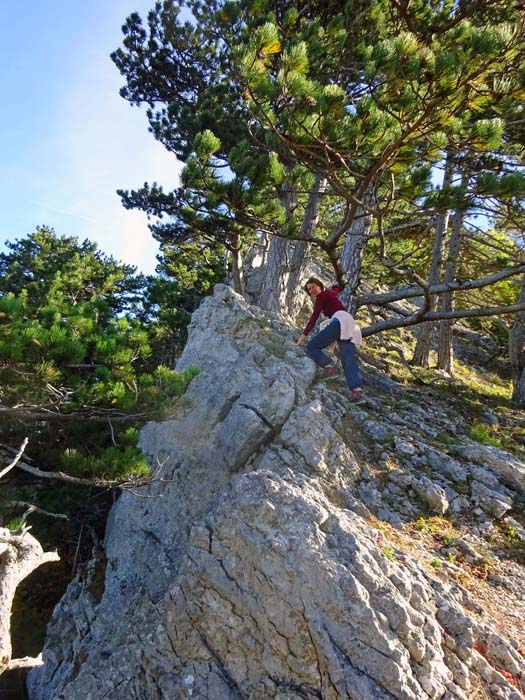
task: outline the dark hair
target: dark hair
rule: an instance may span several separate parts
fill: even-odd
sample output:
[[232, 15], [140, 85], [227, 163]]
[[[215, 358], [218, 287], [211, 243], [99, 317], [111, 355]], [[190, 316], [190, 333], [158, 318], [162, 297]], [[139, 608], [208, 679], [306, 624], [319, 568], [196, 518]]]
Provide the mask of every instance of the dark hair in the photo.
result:
[[305, 291], [306, 291], [308, 295], [309, 293], [307, 288], [309, 284], [315, 284], [321, 288], [321, 290], [324, 290], [324, 284], [319, 279], [312, 277], [310, 277], [306, 282], [304, 286]]

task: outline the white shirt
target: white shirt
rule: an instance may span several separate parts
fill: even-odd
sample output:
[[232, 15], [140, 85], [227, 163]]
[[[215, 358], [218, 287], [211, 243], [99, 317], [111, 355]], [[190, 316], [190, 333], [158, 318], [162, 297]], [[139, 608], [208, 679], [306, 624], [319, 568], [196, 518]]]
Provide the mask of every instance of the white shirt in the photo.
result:
[[349, 312], [342, 310], [337, 310], [330, 319], [327, 319], [320, 324], [320, 330], [326, 328], [335, 317], [339, 322], [340, 326], [340, 340], [352, 340], [355, 345], [362, 345], [363, 343], [361, 329], [353, 317]]

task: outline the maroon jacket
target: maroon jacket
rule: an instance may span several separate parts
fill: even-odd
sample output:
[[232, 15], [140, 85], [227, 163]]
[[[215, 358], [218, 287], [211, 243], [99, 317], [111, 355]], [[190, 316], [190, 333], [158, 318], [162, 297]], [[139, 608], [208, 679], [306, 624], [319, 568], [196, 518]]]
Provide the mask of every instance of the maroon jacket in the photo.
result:
[[315, 305], [311, 316], [303, 332], [303, 336], [307, 336], [313, 328], [321, 312], [327, 317], [331, 318], [335, 312], [341, 310], [346, 311], [346, 309], [337, 296], [339, 292], [339, 288], [335, 286], [328, 289], [324, 290], [315, 297]]

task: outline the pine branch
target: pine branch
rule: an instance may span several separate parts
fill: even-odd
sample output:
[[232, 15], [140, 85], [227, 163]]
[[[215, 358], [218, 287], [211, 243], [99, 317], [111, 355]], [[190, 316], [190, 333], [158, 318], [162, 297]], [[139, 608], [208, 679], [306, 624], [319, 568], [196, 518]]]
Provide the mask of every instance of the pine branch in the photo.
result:
[[439, 320], [486, 316], [495, 316], [516, 313], [514, 312], [525, 310], [525, 303], [520, 303], [507, 306], [491, 307], [446, 311], [437, 311], [431, 312], [421, 315], [419, 310], [417, 313], [403, 319], [392, 319], [373, 324], [362, 330], [363, 337], [367, 337], [386, 330], [397, 328], [412, 326], [427, 321], [435, 321]]
[[[520, 274], [525, 272], [525, 263], [514, 267], [506, 268], [484, 278], [462, 282], [457, 281], [446, 284], [431, 285], [428, 289], [430, 294], [438, 295], [451, 291], [456, 292], [482, 288], [493, 284], [514, 275]], [[413, 286], [415, 285], [400, 288], [386, 293], [361, 295], [357, 300], [357, 307], [373, 305], [385, 305], [395, 301], [419, 297], [425, 294], [421, 285]]]

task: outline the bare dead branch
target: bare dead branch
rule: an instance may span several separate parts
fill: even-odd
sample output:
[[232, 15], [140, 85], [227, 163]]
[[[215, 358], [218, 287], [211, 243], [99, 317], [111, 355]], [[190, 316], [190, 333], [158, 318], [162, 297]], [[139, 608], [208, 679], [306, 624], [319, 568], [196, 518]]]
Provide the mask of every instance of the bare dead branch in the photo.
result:
[[33, 512], [37, 512], [50, 517], [61, 519], [69, 520], [69, 516], [59, 513], [52, 513], [44, 510], [31, 503], [23, 501], [10, 501], [4, 504], [6, 507], [15, 508], [15, 507], [26, 508], [21, 520], [25, 521], [29, 515]]
[[22, 669], [27, 669], [37, 667], [43, 665], [42, 653], [36, 657], [23, 657], [16, 659], [11, 659], [6, 669], [7, 671]]
[[[160, 462], [157, 456], [157, 466], [153, 472], [144, 476], [133, 476], [115, 480], [91, 479], [75, 477], [60, 471], [44, 471], [39, 469], [19, 460], [15, 466], [35, 477], [50, 480], [56, 480], [75, 485], [111, 489], [116, 488], [130, 492], [136, 495], [135, 489], [158, 482], [165, 483], [171, 483], [171, 479], [157, 478], [166, 461]], [[48, 513], [44, 511], [39, 511], [49, 516], [60, 517], [68, 517], [58, 514]], [[34, 506], [31, 506], [35, 509], [40, 510]]]
[[61, 421], [65, 422], [83, 420], [91, 422], [107, 422], [109, 416], [114, 422], [127, 422], [143, 419], [147, 416], [144, 414], [123, 414], [111, 412], [98, 412], [82, 411], [67, 413], [59, 413], [55, 411], [47, 410], [43, 410], [40, 408], [18, 407], [11, 407], [0, 405], [0, 416], [5, 416], [22, 420], [41, 421]]
[[71, 574], [72, 578], [74, 575], [76, 570], [80, 548], [83, 532], [84, 527], [84, 523], [81, 523], [79, 534], [75, 551], [74, 557]]
[[108, 422], [111, 434], [111, 438], [114, 445], [117, 446], [118, 446], [117, 441], [116, 443], [115, 435], [112, 423], [110, 417], [108, 416], [107, 420]]
[[385, 238], [383, 228], [383, 214], [381, 213], [377, 218], [377, 233], [379, 237], [380, 244], [379, 255], [382, 260], [386, 257], [385, 242]]
[[38, 478], [50, 480], [59, 480], [67, 483], [84, 486], [111, 487], [118, 487], [122, 482], [117, 480], [109, 480], [87, 479], [72, 476], [59, 471], [56, 472], [44, 471], [29, 465], [24, 462], [19, 461], [16, 466], [20, 469]]
[[21, 458], [23, 454], [28, 443], [28, 437], [26, 437], [23, 442], [16, 455], [13, 461], [6, 467], [0, 472], [0, 479], [8, 473], [11, 469], [15, 467]]

